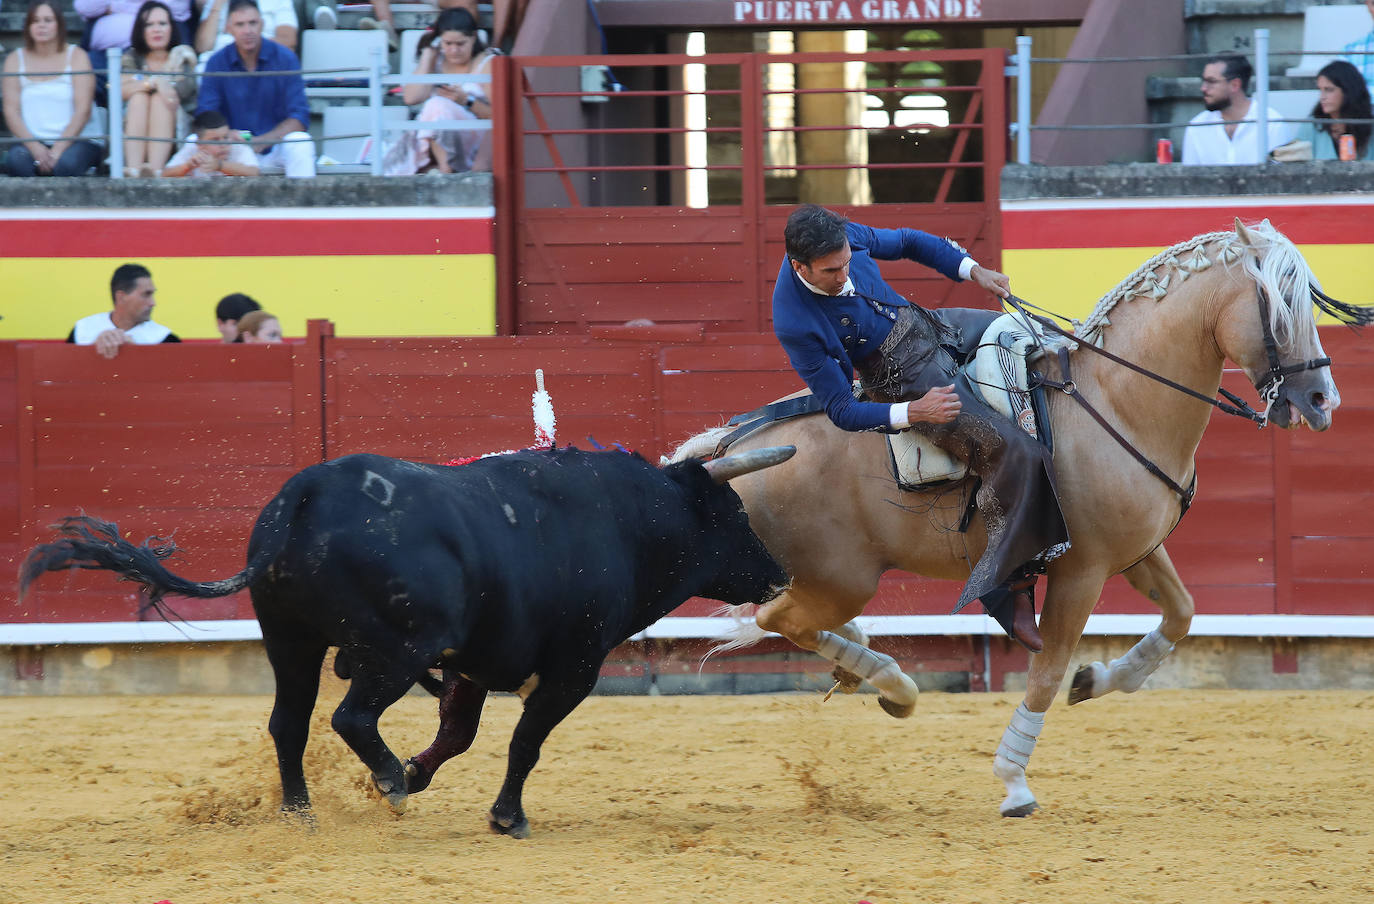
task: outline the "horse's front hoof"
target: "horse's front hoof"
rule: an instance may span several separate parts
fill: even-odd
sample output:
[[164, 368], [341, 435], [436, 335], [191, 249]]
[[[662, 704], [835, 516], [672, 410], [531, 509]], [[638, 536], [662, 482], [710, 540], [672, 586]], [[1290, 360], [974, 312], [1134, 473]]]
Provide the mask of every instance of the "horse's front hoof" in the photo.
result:
[[916, 706], [915, 702], [908, 704], [901, 704], [893, 701], [884, 696], [879, 696], [879, 705], [888, 714], [896, 718], [908, 718], [914, 713]]
[[489, 826], [492, 832], [518, 839], [525, 839], [530, 837], [531, 832], [528, 820], [522, 815], [515, 818], [498, 818], [492, 811], [488, 815]]
[[373, 779], [374, 786], [383, 797], [394, 812], [398, 814], [404, 814], [407, 808], [408, 796], [403, 784], [399, 785], [390, 779], [378, 779], [374, 774]]
[[1030, 802], [999, 810], [1002, 816], [1008, 818], [1023, 818], [1031, 815], [1039, 809], [1038, 803], [1033, 798]]
[[1090, 665], [1083, 665], [1075, 673], [1068, 695], [1068, 704], [1073, 705], [1091, 699], [1094, 685], [1094, 671]]

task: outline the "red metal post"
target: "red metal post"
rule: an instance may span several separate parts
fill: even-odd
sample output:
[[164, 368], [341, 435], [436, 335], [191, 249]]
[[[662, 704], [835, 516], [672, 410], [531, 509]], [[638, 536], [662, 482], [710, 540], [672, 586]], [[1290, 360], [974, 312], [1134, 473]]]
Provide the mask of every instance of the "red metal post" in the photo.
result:
[[752, 317], [745, 320], [755, 332], [763, 331], [765, 322], [763, 307], [769, 297], [766, 255], [767, 229], [763, 141], [764, 128], [762, 68], [770, 59], [765, 55], [749, 54], [739, 63], [741, 167], [741, 227], [749, 231], [751, 260], [742, 263], [752, 274]]

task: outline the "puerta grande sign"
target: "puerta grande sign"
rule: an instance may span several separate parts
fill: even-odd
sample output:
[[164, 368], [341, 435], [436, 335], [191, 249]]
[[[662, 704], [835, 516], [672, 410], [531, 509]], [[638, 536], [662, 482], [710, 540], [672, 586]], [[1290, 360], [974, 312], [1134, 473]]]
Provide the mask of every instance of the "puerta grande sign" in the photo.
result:
[[837, 24], [853, 23], [859, 24], [981, 19], [983, 15], [983, 0], [734, 0], [733, 5], [734, 21], [738, 23]]

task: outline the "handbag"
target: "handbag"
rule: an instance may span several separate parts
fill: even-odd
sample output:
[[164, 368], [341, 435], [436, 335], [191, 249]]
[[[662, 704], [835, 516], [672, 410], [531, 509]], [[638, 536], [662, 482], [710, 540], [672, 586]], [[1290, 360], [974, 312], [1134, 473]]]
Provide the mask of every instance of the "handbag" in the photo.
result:
[[1296, 139], [1285, 144], [1275, 148], [1270, 153], [1270, 158], [1277, 162], [1301, 162], [1310, 161], [1314, 159], [1312, 142], [1302, 139]]

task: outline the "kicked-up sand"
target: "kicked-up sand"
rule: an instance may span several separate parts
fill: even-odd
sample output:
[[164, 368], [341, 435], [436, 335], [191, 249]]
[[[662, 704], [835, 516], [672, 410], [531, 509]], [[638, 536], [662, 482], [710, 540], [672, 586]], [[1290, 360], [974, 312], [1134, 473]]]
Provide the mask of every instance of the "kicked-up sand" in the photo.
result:
[[[260, 904], [264, 902], [674, 904], [757, 902], [924, 904], [984, 902], [1179, 902], [1217, 904], [1374, 901], [1374, 692], [1145, 691], [1052, 709], [1028, 775], [1043, 809], [1029, 819], [1005, 820], [996, 813], [1003, 789], [991, 774], [992, 754], [1018, 697], [1005, 694], [923, 694], [915, 716], [900, 722], [884, 714], [871, 694], [822, 699], [810, 694], [715, 697], [596, 697], [585, 702], [549, 739], [523, 798], [534, 836], [524, 842], [489, 833], [485, 815], [500, 786], [519, 699], [491, 697], [473, 750], [441, 768], [429, 790], [411, 797], [407, 813], [395, 816], [371, 789], [366, 771], [327, 724], [342, 684], [328, 677], [314, 719], [306, 766], [319, 823], [313, 831], [278, 815], [280, 790], [267, 724], [271, 698], [173, 696], [0, 698], [0, 901], [4, 904]], [[436, 701], [412, 694], [388, 711], [382, 735], [403, 758], [427, 746], [438, 722]]]

